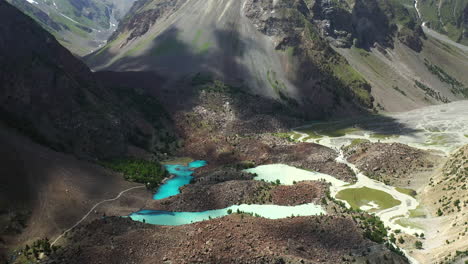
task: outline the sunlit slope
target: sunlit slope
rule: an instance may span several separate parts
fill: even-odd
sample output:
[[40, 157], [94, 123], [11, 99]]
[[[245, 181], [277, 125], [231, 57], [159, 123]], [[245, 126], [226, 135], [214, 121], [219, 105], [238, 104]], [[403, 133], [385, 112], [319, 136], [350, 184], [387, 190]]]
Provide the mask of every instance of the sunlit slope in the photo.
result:
[[424, 203], [430, 210], [431, 214], [435, 217], [423, 222], [429, 231], [427, 234], [428, 240], [425, 244], [425, 250], [419, 254], [418, 259], [420, 259], [421, 263], [445, 260], [451, 263], [461, 263], [468, 260], [466, 253], [467, 230], [468, 214], [468, 205], [467, 203], [468, 193], [466, 184], [468, 175], [468, 145], [465, 145], [451, 155], [440, 173], [431, 179], [429, 186], [427, 186], [422, 195]]
[[[120, 35], [101, 53], [90, 59], [91, 64], [98, 69], [108, 69], [120, 71], [143, 70], [157, 70], [162, 72], [181, 76], [201, 72], [213, 72], [228, 79], [242, 78], [255, 88], [262, 89], [261, 93], [274, 96], [275, 92], [268, 83], [268, 76], [274, 81], [285, 82], [284, 71], [282, 67], [282, 59], [286, 59], [285, 55], [275, 51], [274, 43], [266, 36], [257, 31], [247, 19], [241, 15], [241, 1], [224, 0], [220, 1], [175, 1], [174, 11], [170, 10], [165, 18], [156, 18], [156, 26], [150, 27], [144, 35], [137, 36], [145, 28], [139, 25]], [[165, 15], [163, 8], [153, 10], [149, 4], [137, 14], [141, 14], [141, 19], [135, 19], [137, 23], [146, 24], [149, 16]], [[181, 6], [175, 11], [177, 4]], [[291, 87], [290, 83], [283, 83]]]
[[[362, 74], [372, 85], [372, 94], [375, 99], [375, 104], [378, 110], [394, 112], [395, 111], [404, 111], [432, 104], [440, 104], [467, 98], [468, 94], [468, 56], [467, 49], [458, 44], [439, 37], [435, 38], [431, 31], [426, 26], [421, 26], [426, 19], [424, 6], [429, 2], [433, 4], [438, 1], [417, 1], [418, 11], [415, 7], [415, 2], [411, 0], [399, 0], [397, 1], [379, 1], [380, 10], [386, 14], [395, 31], [393, 39], [390, 43], [376, 43], [368, 48], [356, 46], [338, 47], [338, 52], [344, 56], [356, 70]], [[461, 9], [464, 1], [441, 1], [449, 5], [453, 5]], [[458, 23], [464, 23], [460, 18]]]
[[419, 0], [418, 5], [422, 18], [428, 27], [435, 30], [440, 33], [447, 35], [450, 39], [468, 46], [468, 0]]
[[28, 0], [6, 0], [10, 3], [32, 18], [44, 28], [54, 35], [61, 44], [77, 55], [85, 55], [104, 45], [109, 37], [115, 30], [119, 21], [128, 11], [135, 0], [36, 0], [32, 1]]
[[336, 112], [354, 112], [360, 108], [371, 109], [373, 99], [370, 95], [370, 86], [359, 73], [352, 69], [346, 60], [332, 49], [319, 35], [317, 29], [313, 27], [312, 11], [292, 1], [267, 2], [223, 0], [219, 1], [186, 0], [172, 1], [154, 1], [139, 1], [132, 9], [110, 41], [104, 48], [87, 57], [87, 63], [96, 70], [133, 71], [156, 71], [172, 79], [191, 78], [198, 73], [208, 73], [228, 83], [240, 86], [252, 93], [279, 100], [286, 104], [294, 106], [300, 105], [309, 110], [304, 113], [321, 116]]
[[447, 103], [468, 98], [468, 54], [457, 48], [429, 36], [423, 43], [422, 52], [417, 52], [400, 43], [396, 43], [395, 48], [382, 50], [375, 48], [368, 51], [356, 48], [346, 49], [339, 49], [340, 53], [346, 57], [353, 67], [363, 75], [372, 85], [372, 94], [376, 99], [377, 109], [391, 112], [400, 111], [405, 111], [427, 105]]
[[[467, 61], [465, 53], [440, 41], [424, 36], [413, 2], [408, 0], [392, 1], [352, 1], [320, 2], [280, 0], [276, 1], [229, 0], [213, 1], [189, 0], [146, 0], [136, 2], [106, 46], [86, 58], [87, 63], [95, 70], [130, 71], [155, 71], [174, 80], [191, 78], [198, 73], [209, 73], [226, 82], [246, 89], [250, 92], [279, 100], [286, 104], [303, 106], [307, 114], [314, 118], [333, 115], [337, 113], [352, 113], [359, 109], [374, 109], [380, 111], [404, 111], [427, 105], [445, 103], [462, 99], [468, 96], [468, 78], [466, 72]], [[170, 90], [178, 85], [170, 84]]]

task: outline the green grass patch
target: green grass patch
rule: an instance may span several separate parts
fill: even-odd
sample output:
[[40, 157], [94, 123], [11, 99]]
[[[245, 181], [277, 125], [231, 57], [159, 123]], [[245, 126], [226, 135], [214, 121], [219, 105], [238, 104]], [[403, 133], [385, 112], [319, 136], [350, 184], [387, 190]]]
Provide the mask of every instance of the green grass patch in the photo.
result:
[[335, 64], [332, 70], [335, 75], [345, 84], [349, 86], [353, 92], [357, 97], [359, 101], [366, 105], [372, 105], [372, 97], [369, 90], [363, 88], [367, 82], [362, 75], [347, 63]]
[[388, 220], [392, 221], [398, 218], [401, 218], [406, 216], [404, 215], [397, 215], [392, 217]]
[[424, 144], [426, 146], [443, 146], [449, 143], [450, 143], [450, 139], [447, 135], [441, 134], [432, 134], [434, 135], [430, 135], [428, 139]]
[[438, 77], [441, 81], [450, 85], [451, 85], [451, 89], [453, 93], [457, 94], [461, 94], [465, 97], [468, 98], [468, 88], [465, 87], [464, 84], [449, 74], [440, 67], [432, 63], [426, 59], [424, 61], [425, 65], [430, 72]]
[[351, 133], [360, 131], [360, 129], [358, 128], [352, 127], [348, 127], [331, 124], [318, 124], [305, 128], [297, 130], [304, 133], [305, 133], [312, 137], [317, 136], [341, 137]]
[[415, 197], [417, 194], [415, 190], [407, 188], [403, 188], [398, 187], [394, 188], [399, 192], [410, 196]]
[[189, 157], [176, 157], [178, 158], [174, 158], [167, 160], [161, 162], [162, 165], [182, 165], [186, 166], [190, 163], [194, 161], [195, 160]]
[[308, 134], [308, 136], [303, 139], [303, 141], [307, 141], [313, 139], [319, 139], [323, 137], [323, 136], [313, 133], [312, 134]]
[[208, 50], [212, 47], [212, 43], [208, 42], [207, 42], [197, 47], [196, 52], [198, 54], [203, 54], [207, 52], [208, 52]]
[[423, 229], [423, 226], [414, 222], [409, 219], [405, 218], [402, 218], [397, 220], [396, 219], [395, 223], [403, 227], [410, 228], [419, 229]]
[[75, 23], [72, 21], [60, 15], [56, 14], [51, 14], [50, 16], [52, 20], [59, 23], [67, 26], [70, 30], [70, 31], [79, 36], [83, 38], [87, 38], [89, 36], [89, 32], [87, 32], [81, 28], [77, 27]]
[[281, 91], [286, 90], [286, 88], [285, 84], [277, 79], [276, 72], [272, 70], [268, 70], [267, 73], [267, 79], [272, 88], [275, 92], [278, 96], [279, 95]]
[[159, 56], [175, 54], [182, 50], [183, 50], [184, 46], [183, 45], [179, 40], [170, 38], [172, 39], [167, 39], [164, 41], [160, 43], [153, 49], [152, 54], [154, 56]]
[[395, 138], [399, 137], [396, 135], [382, 134], [376, 133], [372, 133], [370, 136], [371, 138], [376, 139], [386, 140], [387, 139]]
[[195, 35], [191, 43], [192, 46], [197, 54], [203, 54], [207, 52], [211, 48], [213, 44], [209, 42], [205, 42], [200, 44], [200, 40], [201, 40], [203, 35], [203, 31], [202, 30], [198, 30]]
[[336, 198], [347, 201], [353, 209], [358, 209], [362, 206], [367, 205], [371, 202], [375, 203], [379, 206], [379, 210], [389, 209], [402, 203], [398, 200], [394, 199], [391, 195], [383, 191], [373, 189], [366, 187], [360, 188], [351, 188], [343, 190], [337, 193]]
[[299, 140], [300, 137], [301, 139], [301, 135], [296, 133], [293, 133], [292, 139], [293, 138], [295, 140]]
[[368, 140], [364, 139], [353, 139], [349, 145], [346, 147], [349, 148], [353, 147], [362, 143], [369, 142]]
[[425, 218], [427, 216], [424, 209], [423, 209], [421, 205], [419, 205], [416, 209], [412, 210], [409, 210], [410, 215], [408, 216], [411, 218]]
[[198, 29], [192, 41], [192, 45], [195, 46], [197, 45], [203, 33], [203, 31], [199, 29], [199, 31]]
[[120, 34], [118, 37], [111, 41], [107, 43], [106, 44], [105, 46], [99, 49], [99, 51], [93, 56], [98, 56], [114, 44], [119, 42], [126, 38], [128, 34]]
[[287, 132], [289, 133], [273, 133], [272, 135], [279, 138], [283, 138], [288, 140], [292, 142], [296, 142], [300, 137], [300, 134], [295, 133], [291, 132]]
[[285, 50], [285, 54], [286, 53], [288, 57], [293, 57], [295, 53], [295, 48], [293, 47], [289, 47]]

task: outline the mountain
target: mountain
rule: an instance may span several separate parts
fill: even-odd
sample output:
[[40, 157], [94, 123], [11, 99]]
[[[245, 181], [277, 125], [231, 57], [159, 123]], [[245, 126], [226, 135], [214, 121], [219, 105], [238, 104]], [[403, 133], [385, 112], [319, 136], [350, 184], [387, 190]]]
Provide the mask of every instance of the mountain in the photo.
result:
[[441, 171], [431, 179], [429, 184], [424, 191], [422, 199], [429, 204], [434, 206], [430, 209], [434, 215], [438, 215], [440, 217], [431, 224], [435, 227], [429, 235], [433, 237], [433, 242], [428, 245], [430, 252], [424, 252], [427, 259], [436, 256], [441, 259], [444, 257], [453, 263], [457, 263], [467, 257], [463, 253], [466, 248], [466, 239], [459, 235], [466, 233], [466, 224], [468, 220], [466, 201], [468, 194], [466, 183], [468, 175], [468, 145], [465, 145], [453, 153], [444, 165]]
[[[79, 60], [38, 24], [5, 1], [0, 1], [0, 140], [2, 147], [0, 154], [2, 165], [0, 171], [0, 263], [6, 263], [5, 254], [12, 255], [9, 251], [39, 238], [57, 236], [72, 225], [96, 203], [110, 196], [116, 196], [125, 189], [136, 187], [146, 194], [144, 186], [127, 181], [119, 174], [102, 168], [103, 162], [117, 162], [136, 159], [154, 160], [174, 151], [177, 141], [171, 118], [156, 99], [130, 87], [117, 86], [110, 89], [100, 83], [86, 65]], [[156, 163], [151, 163], [154, 168], [160, 168]]]
[[436, 104], [465, 98], [468, 80], [462, 69], [467, 66], [466, 53], [455, 48], [448, 48], [438, 41], [425, 35], [419, 23], [416, 10], [409, 0], [395, 1], [386, 0], [356, 1], [231, 1], [227, 0], [212, 2], [190, 0], [167, 1], [159, 0], [139, 0], [131, 9], [105, 47], [86, 57], [86, 62], [95, 70], [130, 71], [154, 71], [175, 80], [200, 73], [212, 74], [227, 83], [240, 84], [251, 93], [287, 102], [296, 101], [312, 119], [360, 110], [401, 111], [431, 104]]
[[455, 0], [451, 1], [447, 0], [437, 0], [433, 1], [429, 0], [418, 0], [416, 5], [418, 8], [422, 19], [428, 27], [448, 36], [452, 40], [465, 45], [468, 45], [468, 1], [464, 0]]
[[[15, 2], [22, 12], [6, 1], [0, 1], [0, 225], [0, 263], [244, 263], [438, 263], [442, 261], [466, 261], [466, 178], [468, 112], [468, 87], [468, 54], [464, 46], [424, 25], [418, 3], [408, 0], [138, 0], [130, 7], [125, 1], [28, 1]], [[52, 10], [75, 27], [102, 28], [109, 38], [105, 46], [80, 59], [60, 43], [76, 49], [97, 32], [70, 39], [68, 44], [60, 39], [71, 26], [53, 19]], [[108, 26], [119, 20], [117, 29]]]
[[[288, 12], [278, 13], [277, 23], [266, 23], [258, 18], [260, 8], [269, 7], [272, 14], [276, 8], [261, 2], [223, 1], [219, 2], [193, 1], [137, 1], [107, 45], [87, 58], [88, 63], [94, 70], [132, 71], [137, 70], [158, 71], [176, 81], [184, 76], [193, 76], [198, 73], [210, 74], [226, 83], [244, 87], [245, 91], [265, 97], [300, 105], [309, 116], [322, 117], [335, 112], [356, 111], [362, 108], [372, 108], [372, 98], [369, 93], [370, 87], [362, 77], [350, 67], [348, 63], [322, 40], [308, 19], [312, 15], [306, 7], [289, 1], [281, 2], [282, 8]], [[179, 60], [185, 61], [183, 65], [174, 62]]]
[[118, 23], [133, 4], [134, 0], [51, 0], [6, 0], [10, 3], [34, 19], [44, 28], [53, 34], [61, 43], [75, 54], [82, 56], [91, 52], [104, 45], [109, 37], [115, 30]]
[[31, 19], [22, 15], [7, 3], [3, 2], [1, 4], [0, 47], [0, 84], [1, 120], [39, 142], [62, 152], [74, 153], [78, 156], [89, 159], [119, 157], [128, 153], [128, 146], [135, 146], [157, 154], [167, 152], [174, 140], [171, 132], [170, 119], [155, 99], [145, 97], [143, 93], [124, 87], [119, 87], [111, 90], [104, 87], [96, 79], [94, 75], [86, 66], [58, 43], [52, 35], [45, 31]]
[[[376, 107], [381, 111], [387, 112], [404, 111], [432, 104], [440, 104], [467, 98], [468, 81], [464, 70], [467, 66], [468, 51], [434, 34], [422, 25], [413, 1], [403, 0], [401, 1], [355, 1], [354, 6], [345, 6], [348, 13], [357, 15], [356, 19], [360, 20], [363, 35], [379, 36], [379, 32], [390, 32], [388, 42], [377, 41], [369, 48], [362, 47], [355, 45], [349, 48], [334, 44], [338, 52], [346, 58], [349, 62], [371, 85]], [[323, 1], [323, 12], [331, 14], [320, 20], [326, 27], [325, 36], [330, 39], [336, 39], [336, 32], [342, 32], [336, 21], [343, 15], [339, 12], [344, 9], [336, 4], [327, 5], [328, 1]], [[364, 15], [369, 12], [371, 5], [375, 9], [369, 14], [381, 14], [376, 16], [385, 21], [378, 25]], [[385, 29], [384, 24], [390, 25], [390, 31]]]

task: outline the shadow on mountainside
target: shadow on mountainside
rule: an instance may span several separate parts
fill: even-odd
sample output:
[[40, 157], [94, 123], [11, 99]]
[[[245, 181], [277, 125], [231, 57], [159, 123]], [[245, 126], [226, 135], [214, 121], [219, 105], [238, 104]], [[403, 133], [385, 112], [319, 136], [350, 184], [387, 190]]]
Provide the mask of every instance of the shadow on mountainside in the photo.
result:
[[139, 185], [124, 181], [123, 177], [88, 162], [79, 160], [72, 156], [54, 151], [34, 143], [30, 139], [17, 135], [16, 131], [6, 128], [0, 123], [0, 158], [2, 162], [0, 169], [0, 220], [2, 224], [0, 230], [0, 261], [3, 254], [7, 254], [6, 249], [2, 250], [2, 242], [8, 247], [15, 245], [22, 245], [27, 242], [45, 238], [53, 239], [66, 229], [74, 225], [95, 203], [115, 197], [122, 190]]
[[358, 40], [357, 46], [369, 51], [371, 47], [377, 43], [383, 47], [389, 47], [393, 48], [393, 42], [391, 37], [393, 28], [390, 26], [390, 22], [386, 14], [377, 1], [357, 0], [352, 10], [352, 24], [354, 29], [353, 36]]
[[[176, 28], [172, 28], [154, 40], [150, 49], [146, 51], [148, 56], [128, 57], [110, 67], [120, 72], [105, 71], [94, 73], [108, 88], [123, 86], [143, 90], [147, 93], [158, 98], [174, 117], [178, 112], [192, 112], [195, 107], [206, 103], [202, 95], [203, 87], [197, 84], [199, 76], [208, 78], [201, 81], [208, 83], [214, 80], [219, 80], [229, 85], [229, 91], [223, 90], [215, 91], [223, 100], [211, 100], [210, 104], [221, 104], [228, 100], [236, 115], [237, 123], [246, 126], [241, 132], [246, 133], [277, 132], [273, 129], [279, 127], [285, 129], [303, 125], [312, 120], [326, 120], [330, 118], [330, 112], [335, 111], [334, 117], [345, 119], [342, 125], [348, 127], [361, 126], [367, 130], [384, 134], [409, 134], [416, 132], [390, 117], [371, 114], [367, 111], [353, 107], [346, 94], [334, 93], [328, 89], [325, 93], [315, 85], [307, 86], [307, 82], [297, 82], [306, 86], [299, 89], [300, 95], [306, 103], [299, 105], [297, 101], [289, 100], [284, 98], [274, 99], [252, 94], [245, 84], [245, 78], [255, 78], [238, 60], [244, 55], [252, 40], [245, 40], [234, 30], [216, 30], [216, 47], [222, 47], [226, 49], [212, 48], [201, 51], [194, 48], [178, 39], [179, 32]], [[309, 73], [313, 72], [322, 79], [325, 74], [337, 85], [344, 86], [338, 79], [323, 73], [310, 62]], [[258, 116], [269, 117], [268, 122], [276, 122], [275, 126], [270, 126], [271, 130], [259, 129]], [[384, 127], [389, 127], [393, 130], [387, 133]], [[230, 123], [226, 119], [219, 121]]]

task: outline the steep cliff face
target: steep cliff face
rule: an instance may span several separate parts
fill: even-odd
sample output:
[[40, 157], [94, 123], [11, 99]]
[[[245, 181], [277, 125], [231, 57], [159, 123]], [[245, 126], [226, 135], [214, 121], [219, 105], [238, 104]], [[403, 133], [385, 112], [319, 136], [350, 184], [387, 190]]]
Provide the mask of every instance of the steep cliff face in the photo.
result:
[[37, 0], [33, 1], [21, 0], [6, 0], [10, 3], [18, 8], [24, 13], [30, 16], [44, 28], [53, 34], [60, 42], [63, 45], [77, 55], [85, 55], [104, 45], [109, 36], [114, 32], [120, 19], [122, 19], [135, 0], [106, 0], [102, 1], [92, 0]]
[[45, 31], [32, 20], [22, 14], [8, 3], [0, 2], [0, 116], [2, 121], [26, 134], [41, 143], [60, 151], [73, 153], [81, 157], [92, 158], [106, 158], [126, 155], [132, 146], [151, 152], [169, 152], [174, 140], [169, 119], [157, 101], [126, 87], [105, 88], [97, 82], [89, 69], [56, 41], [52, 35]]
[[360, 0], [352, 1], [338, 1], [318, 0], [313, 3], [312, 8], [314, 12], [314, 20], [324, 37], [337, 47], [349, 48], [354, 45], [359, 48], [369, 49], [377, 44], [382, 47], [394, 47], [394, 43], [395, 35], [401, 41], [414, 50], [419, 52], [422, 48], [422, 43], [420, 39], [423, 35], [421, 28], [418, 24], [417, 17], [415, 10], [408, 8], [412, 2], [406, 0], [400, 1], [377, 0], [365, 1]]

